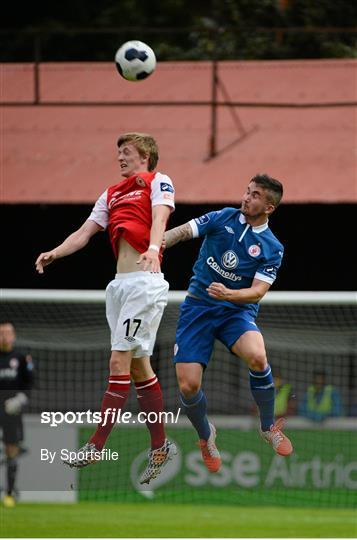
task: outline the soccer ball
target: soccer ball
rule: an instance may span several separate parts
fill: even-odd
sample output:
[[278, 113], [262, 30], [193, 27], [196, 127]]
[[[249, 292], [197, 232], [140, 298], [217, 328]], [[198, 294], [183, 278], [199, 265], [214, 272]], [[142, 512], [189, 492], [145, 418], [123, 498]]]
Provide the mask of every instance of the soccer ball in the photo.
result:
[[121, 46], [116, 52], [115, 59], [116, 66], [120, 75], [125, 79], [131, 81], [139, 81], [148, 77], [154, 70], [156, 66], [156, 59], [154, 51], [146, 44], [140, 41], [128, 41]]

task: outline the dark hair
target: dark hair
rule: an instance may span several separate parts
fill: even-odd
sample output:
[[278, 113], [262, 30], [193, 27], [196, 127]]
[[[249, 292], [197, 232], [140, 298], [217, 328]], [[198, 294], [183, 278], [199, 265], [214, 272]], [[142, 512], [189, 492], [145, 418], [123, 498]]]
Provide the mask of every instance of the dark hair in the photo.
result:
[[283, 194], [283, 187], [282, 183], [278, 180], [269, 176], [270, 175], [264, 174], [257, 174], [250, 180], [260, 186], [264, 189], [269, 192], [269, 196], [270, 202], [274, 205], [275, 209], [279, 204], [282, 198]]

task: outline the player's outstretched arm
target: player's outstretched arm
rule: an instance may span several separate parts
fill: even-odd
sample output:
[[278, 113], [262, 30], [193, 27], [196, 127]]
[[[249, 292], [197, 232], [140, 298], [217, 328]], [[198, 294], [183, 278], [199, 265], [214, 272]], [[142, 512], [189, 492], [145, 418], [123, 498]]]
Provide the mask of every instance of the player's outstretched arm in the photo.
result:
[[223, 300], [238, 303], [258, 303], [264, 296], [270, 288], [270, 284], [254, 278], [251, 287], [239, 289], [230, 289], [226, 287], [221, 283], [217, 282], [212, 282], [207, 289], [209, 296], [217, 300]]
[[100, 230], [103, 228], [91, 220], [86, 220], [80, 228], [66, 238], [63, 243], [52, 250], [40, 254], [35, 263], [36, 269], [40, 274], [44, 273], [44, 268], [59, 258], [67, 256], [83, 248], [88, 242], [91, 237]]
[[169, 230], [165, 232], [164, 239], [164, 247], [169, 248], [176, 244], [180, 242], [189, 240], [193, 238], [193, 232], [191, 227], [188, 221], [187, 223]]

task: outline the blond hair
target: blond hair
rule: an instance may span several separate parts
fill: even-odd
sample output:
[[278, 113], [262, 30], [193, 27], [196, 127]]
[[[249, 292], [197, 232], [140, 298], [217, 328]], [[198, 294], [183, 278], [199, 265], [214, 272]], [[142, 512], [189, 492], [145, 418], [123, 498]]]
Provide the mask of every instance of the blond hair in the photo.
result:
[[137, 150], [142, 158], [149, 157], [148, 164], [148, 170], [153, 171], [157, 164], [159, 158], [158, 153], [158, 148], [157, 144], [155, 140], [151, 135], [143, 133], [131, 132], [130, 133], [126, 133], [120, 136], [117, 142], [118, 147], [129, 143], [133, 145]]

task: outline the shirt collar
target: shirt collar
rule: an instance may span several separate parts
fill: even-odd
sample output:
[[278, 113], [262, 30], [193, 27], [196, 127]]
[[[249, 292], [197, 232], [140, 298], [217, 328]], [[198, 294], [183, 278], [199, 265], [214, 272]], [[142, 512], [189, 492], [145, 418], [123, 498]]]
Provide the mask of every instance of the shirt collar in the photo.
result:
[[[267, 229], [268, 227], [268, 219], [264, 224], [257, 226], [252, 227], [252, 231], [255, 233], [260, 233]], [[246, 219], [244, 215], [241, 213], [240, 212], [239, 219], [239, 220], [241, 224], [245, 224], [246, 223]]]

